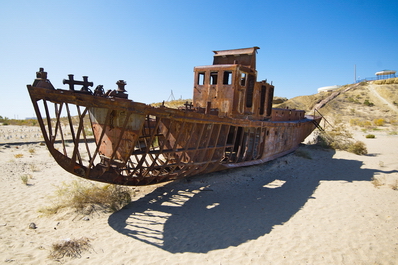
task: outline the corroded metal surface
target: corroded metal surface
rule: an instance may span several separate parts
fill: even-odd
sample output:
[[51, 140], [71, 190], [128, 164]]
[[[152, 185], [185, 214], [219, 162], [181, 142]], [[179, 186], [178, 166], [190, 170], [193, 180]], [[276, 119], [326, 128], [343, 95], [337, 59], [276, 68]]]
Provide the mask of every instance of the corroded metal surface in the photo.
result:
[[[304, 116], [304, 111], [285, 109], [272, 109], [272, 102], [274, 87], [265, 81], [256, 82], [255, 58], [257, 47], [253, 48], [215, 52], [214, 65], [195, 68], [194, 93], [193, 103], [186, 103], [184, 109], [171, 109], [163, 106], [156, 108], [127, 99], [124, 80], [118, 80], [118, 89], [105, 91], [101, 85], [97, 86], [93, 92], [88, 88], [94, 84], [84, 77], [82, 82], [75, 80], [71, 74], [63, 83], [69, 85], [69, 90], [55, 89], [47, 78], [47, 74], [42, 68], [37, 74], [37, 79], [28, 88], [45, 141], [50, 152], [60, 166], [71, 173], [84, 178], [104, 182], [125, 185], [146, 185], [235, 167], [253, 165], [271, 160], [295, 150], [298, 146], [312, 131], [319, 122], [321, 118]], [[81, 90], [76, 90], [75, 85], [83, 86]]]

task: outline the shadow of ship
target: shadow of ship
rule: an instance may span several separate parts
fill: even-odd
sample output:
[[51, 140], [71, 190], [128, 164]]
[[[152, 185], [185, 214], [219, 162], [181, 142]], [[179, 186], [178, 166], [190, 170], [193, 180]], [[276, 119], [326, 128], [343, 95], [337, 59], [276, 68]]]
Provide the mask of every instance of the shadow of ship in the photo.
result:
[[[181, 182], [176, 182], [167, 184], [110, 216], [108, 222], [111, 227], [122, 234], [155, 246], [172, 253], [181, 253], [185, 252], [204, 253], [214, 250], [237, 246], [250, 240], [254, 240], [266, 234], [270, 233], [275, 225], [281, 225], [286, 222], [299, 211], [312, 196], [321, 181], [370, 181], [375, 174], [382, 171], [371, 169], [361, 169], [363, 163], [355, 160], [333, 159], [334, 151], [316, 151], [317, 158], [312, 160], [301, 158], [297, 158], [292, 154], [269, 163], [253, 167], [208, 174], [191, 179], [189, 184]], [[331, 171], [324, 171], [324, 165], [335, 170]], [[276, 183], [273, 187], [270, 183]]]

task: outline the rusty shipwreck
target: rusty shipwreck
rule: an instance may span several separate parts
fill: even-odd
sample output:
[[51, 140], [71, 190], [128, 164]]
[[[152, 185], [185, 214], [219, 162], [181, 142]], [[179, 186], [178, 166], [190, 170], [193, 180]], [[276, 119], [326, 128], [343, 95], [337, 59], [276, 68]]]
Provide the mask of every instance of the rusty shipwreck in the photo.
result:
[[241, 49], [214, 51], [213, 65], [194, 67], [193, 103], [186, 103], [184, 108], [174, 109], [163, 106], [155, 107], [128, 99], [124, 87], [126, 83], [122, 80], [117, 81], [118, 89], [105, 91], [101, 85], [91, 91], [89, 87], [93, 87], [93, 83], [88, 81], [88, 77], [84, 76], [82, 81], [75, 80], [73, 74], [62, 82], [70, 87], [66, 89], [55, 89], [47, 78], [47, 74], [41, 67], [33, 84], [27, 86], [48, 150], [62, 168], [77, 176], [96, 181], [124, 185], [147, 185], [225, 169], [258, 164], [277, 158], [294, 151], [319, 123], [321, 118], [307, 115], [301, 110], [272, 108], [274, 86], [264, 81], [257, 81], [256, 60], [257, 47]]

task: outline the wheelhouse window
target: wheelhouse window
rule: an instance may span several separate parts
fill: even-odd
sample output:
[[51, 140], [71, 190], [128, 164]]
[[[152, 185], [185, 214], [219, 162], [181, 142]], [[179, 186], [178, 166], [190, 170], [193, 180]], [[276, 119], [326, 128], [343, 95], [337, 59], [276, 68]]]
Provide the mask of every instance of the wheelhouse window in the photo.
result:
[[253, 96], [255, 80], [255, 76], [250, 74], [248, 77], [248, 85], [246, 91], [246, 107], [251, 108], [253, 103]]
[[200, 72], [198, 73], [197, 84], [200, 85], [204, 85], [205, 81], [205, 72]]
[[246, 73], [241, 73], [240, 84], [241, 86], [245, 86], [246, 84]]
[[219, 72], [211, 72], [210, 75], [210, 84], [213, 85], [217, 85], [218, 73]]
[[224, 71], [223, 76], [223, 85], [231, 85], [232, 83], [232, 71]]

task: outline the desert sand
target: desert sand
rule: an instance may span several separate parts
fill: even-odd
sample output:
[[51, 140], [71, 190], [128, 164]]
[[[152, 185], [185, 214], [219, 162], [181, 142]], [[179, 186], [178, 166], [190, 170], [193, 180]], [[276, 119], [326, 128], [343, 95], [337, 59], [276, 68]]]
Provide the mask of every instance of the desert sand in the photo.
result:
[[[398, 182], [398, 136], [381, 131], [374, 132], [376, 139], [367, 139], [361, 131], [355, 132], [355, 138], [366, 143], [369, 155], [361, 156], [342, 151], [325, 150], [315, 146], [303, 145], [298, 149], [310, 155], [312, 159], [291, 154], [266, 164], [214, 173], [160, 185], [134, 188], [135, 196], [130, 204], [120, 211], [111, 214], [96, 212], [89, 215], [62, 213], [51, 216], [42, 216], [37, 210], [51, 204], [58, 186], [79, 179], [60, 168], [49, 154], [45, 146], [39, 144], [40, 138], [35, 128], [25, 128], [1, 126], [0, 145], [1, 180], [0, 193], [0, 264], [221, 264], [398, 264], [398, 191], [393, 188]], [[82, 253], [81, 258], [53, 260], [48, 257], [53, 244], [70, 239], [90, 238], [91, 249]], [[28, 185], [22, 184], [21, 175], [29, 175]], [[36, 225], [35, 229], [28, 228], [31, 223]]]

